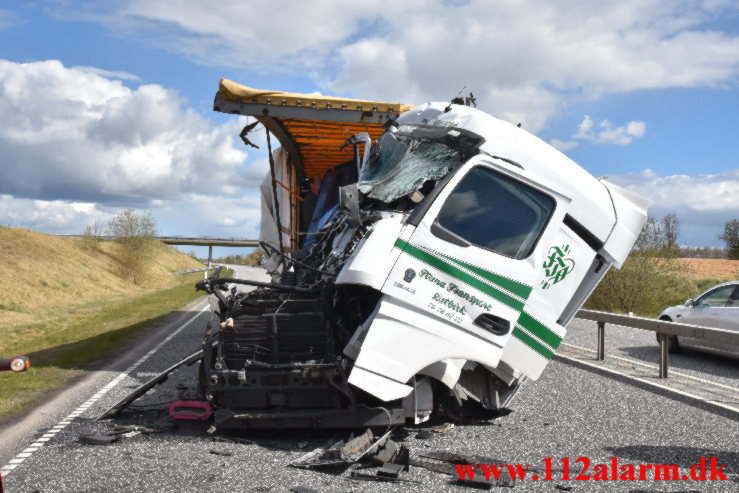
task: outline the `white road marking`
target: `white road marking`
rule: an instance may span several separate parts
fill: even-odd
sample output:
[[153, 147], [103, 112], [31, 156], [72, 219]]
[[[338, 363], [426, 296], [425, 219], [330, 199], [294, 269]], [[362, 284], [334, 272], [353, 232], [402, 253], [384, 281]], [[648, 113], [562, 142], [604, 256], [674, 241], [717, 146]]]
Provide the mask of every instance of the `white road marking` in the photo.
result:
[[[706, 383], [715, 386], [722, 387], [735, 392], [739, 392], [739, 388], [738, 388], [723, 384], [714, 382], [670, 369], [669, 372], [676, 375], [698, 381], [702, 383]], [[659, 366], [642, 362], [611, 354], [607, 354], [606, 356], [646, 367], [658, 370]], [[560, 344], [590, 352], [596, 354], [598, 353], [593, 350], [564, 342]]]
[[147, 353], [81, 405], [57, 424], [51, 428], [40, 438], [35, 441], [31, 446], [35, 448], [33, 451], [29, 448], [20, 453], [0, 469], [0, 474], [3, 478], [8, 476], [8, 474], [29, 457], [37, 450], [42, 447], [52, 438], [69, 424], [77, 417], [92, 406], [95, 402], [127, 377], [151, 356], [199, 317], [209, 306], [206, 301], [206, 306], [201, 309], [189, 320], [174, 331]]

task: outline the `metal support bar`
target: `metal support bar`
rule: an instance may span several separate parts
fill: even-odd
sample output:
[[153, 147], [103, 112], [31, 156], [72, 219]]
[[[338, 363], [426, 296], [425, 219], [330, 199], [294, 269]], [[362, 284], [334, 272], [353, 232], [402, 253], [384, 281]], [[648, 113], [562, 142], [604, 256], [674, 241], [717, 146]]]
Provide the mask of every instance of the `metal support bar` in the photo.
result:
[[212, 245], [208, 245], [208, 254], [207, 269], [204, 273], [204, 279], [207, 278], [208, 272], [212, 267]]
[[664, 379], [668, 378], [668, 357], [669, 335], [662, 333], [658, 333], [659, 342], [660, 346], [660, 358], [659, 373], [659, 377]]
[[597, 322], [598, 331], [597, 338], [598, 336], [597, 349], [597, 357], [596, 359], [600, 361], [604, 360], [605, 354], [604, 346], [605, 334], [605, 322]]

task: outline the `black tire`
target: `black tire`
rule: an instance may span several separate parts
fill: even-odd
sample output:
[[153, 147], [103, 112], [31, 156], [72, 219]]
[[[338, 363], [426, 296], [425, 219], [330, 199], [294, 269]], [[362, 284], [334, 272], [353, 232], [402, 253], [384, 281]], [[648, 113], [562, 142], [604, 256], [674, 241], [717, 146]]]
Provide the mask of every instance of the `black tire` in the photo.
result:
[[[668, 338], [668, 352], [674, 354], [681, 353], [681, 348], [678, 341], [677, 336], [671, 335]], [[662, 316], [659, 320], [667, 321], [672, 322], [671, 318], [667, 316]], [[657, 341], [659, 344], [659, 334], [656, 334]]]

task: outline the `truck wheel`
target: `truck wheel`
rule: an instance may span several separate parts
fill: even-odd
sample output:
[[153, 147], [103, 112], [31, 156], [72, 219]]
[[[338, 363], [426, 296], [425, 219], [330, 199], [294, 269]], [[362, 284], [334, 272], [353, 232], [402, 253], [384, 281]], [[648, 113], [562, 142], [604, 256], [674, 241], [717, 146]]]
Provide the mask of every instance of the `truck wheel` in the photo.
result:
[[[668, 352], [674, 354], [681, 353], [681, 348], [678, 341], [677, 336], [671, 335], [668, 338]], [[672, 319], [669, 316], [662, 316], [659, 320], [670, 321], [671, 323]], [[657, 341], [659, 344], [659, 334], [656, 334]]]

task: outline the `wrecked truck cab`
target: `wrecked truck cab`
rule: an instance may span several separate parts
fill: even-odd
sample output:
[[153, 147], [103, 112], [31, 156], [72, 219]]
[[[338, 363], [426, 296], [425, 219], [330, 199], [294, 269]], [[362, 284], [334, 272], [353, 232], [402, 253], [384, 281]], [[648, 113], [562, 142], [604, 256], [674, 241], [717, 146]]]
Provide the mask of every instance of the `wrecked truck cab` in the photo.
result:
[[[254, 117], [276, 136], [282, 146], [271, 154], [271, 170], [262, 187], [262, 243], [273, 282], [249, 293], [212, 291], [218, 298], [214, 321], [206, 332], [200, 389], [216, 410], [216, 422], [222, 426], [271, 427], [352, 427], [424, 422], [436, 411], [456, 419], [493, 417], [504, 410], [526, 379], [537, 380], [562, 341], [567, 324], [611, 266], [621, 267], [646, 218], [646, 200], [603, 180], [597, 180], [563, 154], [527, 132], [476, 109], [461, 104], [431, 103], [416, 107], [384, 103], [255, 90], [224, 80], [216, 97], [215, 110]], [[312, 212], [300, 205], [308, 196], [299, 184], [306, 178], [322, 179]], [[227, 281], [212, 279], [213, 286]]]

